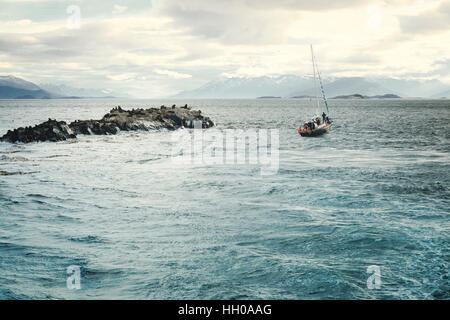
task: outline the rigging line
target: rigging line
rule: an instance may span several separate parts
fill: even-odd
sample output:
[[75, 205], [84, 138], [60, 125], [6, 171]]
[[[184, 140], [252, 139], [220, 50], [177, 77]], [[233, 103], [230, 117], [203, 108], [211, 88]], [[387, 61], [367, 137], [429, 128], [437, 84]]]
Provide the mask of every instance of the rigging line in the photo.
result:
[[316, 109], [316, 113], [319, 113], [320, 106], [319, 103], [317, 86], [316, 73], [316, 69], [315, 64], [313, 51], [312, 44], [310, 45], [311, 51], [311, 56], [313, 68], [314, 86], [315, 98], [317, 105]]
[[[316, 67], [319, 80], [321, 90], [325, 106], [326, 106], [327, 112], [328, 114], [329, 112], [328, 105], [327, 101], [323, 87], [323, 86], [321, 78], [319, 69], [317, 64], [316, 62], [315, 67]], [[311, 49], [312, 51], [312, 47], [311, 45]], [[314, 55], [313, 52], [312, 54]]]

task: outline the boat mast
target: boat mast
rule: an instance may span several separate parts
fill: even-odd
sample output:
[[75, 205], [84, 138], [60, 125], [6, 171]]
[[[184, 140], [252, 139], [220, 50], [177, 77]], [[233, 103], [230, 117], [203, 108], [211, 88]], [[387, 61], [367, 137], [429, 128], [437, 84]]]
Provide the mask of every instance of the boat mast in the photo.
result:
[[325, 106], [326, 106], [327, 114], [329, 113], [328, 105], [327, 100], [325, 95], [321, 78], [319, 69], [317, 63], [315, 63], [314, 52], [313, 54], [312, 44], [311, 47], [311, 52], [313, 56], [313, 61], [315, 68], [317, 71], [317, 73], [319, 80], [321, 91]]
[[316, 69], [315, 64], [313, 51], [312, 44], [310, 45], [311, 51], [311, 56], [313, 68], [314, 86], [315, 93], [315, 97], [317, 104], [316, 110], [316, 114], [320, 113], [319, 112], [319, 104], [318, 93], [316, 79]]

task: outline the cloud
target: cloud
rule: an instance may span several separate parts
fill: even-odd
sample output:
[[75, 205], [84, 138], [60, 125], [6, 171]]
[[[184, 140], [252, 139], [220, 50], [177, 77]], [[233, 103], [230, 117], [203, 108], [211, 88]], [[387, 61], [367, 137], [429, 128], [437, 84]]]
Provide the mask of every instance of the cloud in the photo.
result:
[[20, 19], [22, 20], [17, 20], [7, 21], [6, 24], [7, 25], [11, 27], [15, 27], [19, 26], [21, 27], [28, 26], [32, 24], [32, 21], [28, 19]]
[[[448, 12], [443, 2], [439, 5], [419, 0], [373, 1], [369, 0], [317, 1], [291, 0], [243, 0], [217, 1], [195, 0], [185, 1], [167, 0], [141, 1], [137, 0], [93, 1], [79, 0], [82, 16], [82, 27], [77, 30], [66, 29], [66, 2], [37, 1], [33, 2], [8, 2], [0, 11], [0, 67], [3, 74], [13, 73], [37, 82], [62, 82], [75, 86], [102, 88], [125, 92], [138, 97], [160, 97], [195, 88], [222, 75], [251, 76], [282, 74], [295, 74], [302, 75], [312, 73], [308, 44], [313, 43], [324, 76], [346, 75], [431, 76], [438, 77], [437, 72], [445, 74], [448, 61], [437, 65], [437, 60], [450, 55], [450, 45], [443, 39], [450, 34], [444, 17]], [[368, 23], [372, 9], [376, 7], [376, 23]], [[428, 14], [432, 14], [435, 24], [426, 24]]]
[[450, 77], [450, 59], [444, 59], [439, 61], [438, 61], [433, 64], [433, 66], [437, 67], [435, 69], [433, 72], [434, 75]]
[[292, 15], [287, 11], [271, 12], [271, 11], [255, 9], [236, 1], [227, 2], [211, 1], [193, 0], [184, 2], [178, 1], [164, 1], [155, 3], [155, 9], [161, 14], [170, 17], [172, 21], [171, 27], [183, 30], [190, 35], [199, 36], [210, 40], [214, 40], [229, 44], [261, 44], [276, 43], [284, 40], [286, 27], [291, 23]]
[[11, 68], [13, 65], [11, 63], [5, 62], [0, 62], [0, 69], [2, 69]]
[[[362, 8], [379, 6], [381, 2], [374, 0], [313, 0], [238, 0], [222, 1], [200, 0], [181, 1], [175, 0], [154, 0], [154, 8], [160, 14], [172, 18], [172, 27], [185, 30], [189, 34], [211, 40], [233, 45], [238, 44], [258, 44], [263, 45], [279, 43], [287, 40], [286, 31], [299, 19], [312, 20], [307, 17], [313, 13], [319, 13], [334, 12], [335, 16], [339, 15], [335, 10], [358, 10]], [[409, 0], [387, 0], [381, 3], [402, 3]], [[329, 23], [328, 19], [314, 22], [325, 26]], [[358, 18], [355, 14], [352, 18]]]
[[124, 12], [129, 8], [125, 6], [123, 6], [116, 4], [115, 6], [114, 4], [113, 12], [112, 10], [113, 14], [119, 14]]
[[306, 11], [315, 11], [319, 10], [324, 11], [334, 10], [343, 8], [356, 7], [376, 2], [372, 0], [342, 0], [338, 1], [334, 0], [313, 0], [315, 1], [307, 0], [280, 0], [276, 1], [268, 0], [244, 0], [240, 3], [244, 3], [251, 7], [259, 9], [280, 9]]
[[[414, 15], [403, 15], [399, 16], [399, 21], [401, 29], [404, 33], [413, 34], [423, 33], [440, 32], [449, 31], [450, 27], [450, 2], [446, 1], [442, 1], [439, 5], [432, 9], [426, 10], [418, 13]], [[447, 41], [450, 41], [448, 38]]]
[[121, 74], [107, 75], [107, 79], [108, 78], [115, 81], [123, 81], [132, 80], [136, 77], [136, 73], [125, 73]]
[[189, 74], [185, 74], [173, 71], [167, 70], [157, 69], [152, 70], [157, 74], [166, 75], [172, 78], [179, 79], [191, 78], [193, 76]]

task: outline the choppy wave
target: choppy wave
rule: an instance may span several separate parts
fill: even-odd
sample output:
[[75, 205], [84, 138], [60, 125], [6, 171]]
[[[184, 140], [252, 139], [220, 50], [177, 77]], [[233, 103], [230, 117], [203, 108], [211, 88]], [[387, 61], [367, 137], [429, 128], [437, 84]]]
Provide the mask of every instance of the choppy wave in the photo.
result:
[[[203, 100], [186, 102], [199, 108], [218, 124], [218, 129], [247, 128], [278, 128], [280, 133], [280, 159], [278, 173], [262, 177], [258, 165], [211, 165], [195, 164], [173, 165], [171, 132], [123, 132], [114, 136], [81, 136], [76, 140], [54, 143], [10, 144], [0, 143], [0, 299], [184, 299], [450, 299], [448, 261], [449, 263], [450, 127], [434, 125], [450, 118], [450, 106], [446, 100], [425, 101], [400, 100], [340, 101], [330, 101], [331, 116], [335, 121], [331, 134], [314, 139], [301, 138], [295, 130], [302, 119], [310, 116], [307, 100]], [[99, 118], [118, 102], [103, 100], [35, 100], [22, 105], [17, 101], [0, 101], [0, 135], [13, 127], [35, 124], [50, 117], [70, 121], [80, 118]], [[72, 265], [81, 267], [81, 290], [70, 290], [66, 288], [67, 268]], [[382, 284], [380, 290], [367, 289], [367, 268], [370, 264], [380, 266]], [[169, 101], [121, 101], [123, 108], [169, 105]], [[401, 120], [404, 114], [411, 114], [407, 122]]]

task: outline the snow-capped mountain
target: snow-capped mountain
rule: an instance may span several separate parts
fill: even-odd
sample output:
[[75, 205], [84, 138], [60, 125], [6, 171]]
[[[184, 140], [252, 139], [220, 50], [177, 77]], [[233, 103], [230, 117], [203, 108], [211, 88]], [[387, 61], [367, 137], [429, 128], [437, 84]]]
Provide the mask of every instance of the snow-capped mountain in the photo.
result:
[[38, 86], [31, 82], [10, 75], [8, 76], [0, 76], [0, 99], [34, 98], [51, 98], [54, 96], [49, 92], [42, 89]]
[[7, 76], [0, 76], [0, 99], [42, 99], [78, 97], [95, 98], [116, 96], [114, 91], [109, 90], [76, 88], [65, 85], [43, 84], [39, 86], [33, 83], [14, 76], [9, 75]]
[[121, 94], [117, 94], [111, 90], [105, 89], [96, 89], [78, 88], [63, 84], [42, 83], [38, 85], [44, 89], [60, 96], [64, 96], [69, 97], [73, 96], [80, 97], [89, 97], [96, 98], [101, 97], [118, 96]]
[[[173, 97], [178, 98], [254, 98], [262, 96], [279, 96], [283, 97], [310, 96], [316, 95], [313, 80], [309, 77], [302, 77], [294, 75], [281, 75], [279, 76], [247, 77], [242, 77], [224, 78], [209, 82], [197, 89], [189, 91], [183, 91]], [[407, 80], [388, 78], [382, 78], [345, 77], [341, 78], [327, 78], [323, 79], [324, 89], [328, 97], [341, 95], [360, 94], [366, 96], [371, 96], [389, 94], [394, 94], [404, 97], [420, 97], [429, 98], [445, 96], [449, 94], [441, 95], [450, 89], [448, 85], [444, 84], [438, 80]]]
[[433, 96], [435, 98], [450, 98], [450, 89], [442, 92], [440, 92], [438, 93]]
[[[390, 93], [395, 94], [396, 92], [375, 82], [372, 82], [360, 77], [351, 77], [347, 78], [339, 78], [332, 81], [328, 81], [324, 82], [324, 89], [326, 93], [329, 97], [348, 94], [359, 94], [368, 96], [379, 95]], [[314, 87], [311, 87], [311, 82], [306, 90], [298, 90], [290, 94], [290, 96], [313, 95], [315, 91]]]
[[436, 79], [430, 80], [407, 80], [403, 79], [383, 78], [374, 78], [368, 80], [377, 83], [384, 87], [389, 89], [404, 97], [422, 97], [426, 98], [441, 97], [440, 93], [442, 93], [446, 91], [450, 91], [450, 86], [443, 83]]
[[0, 76], [0, 86], [8, 86], [12, 88], [22, 89], [27, 90], [38, 90], [42, 89], [33, 83], [11, 75], [7, 75], [9, 76]]
[[176, 98], [255, 98], [261, 96], [287, 96], [299, 88], [305, 87], [311, 84], [311, 80], [307, 77], [301, 77], [293, 75], [283, 75], [281, 76], [246, 77], [223, 78], [209, 82], [200, 88], [189, 91], [182, 92], [174, 96]]

